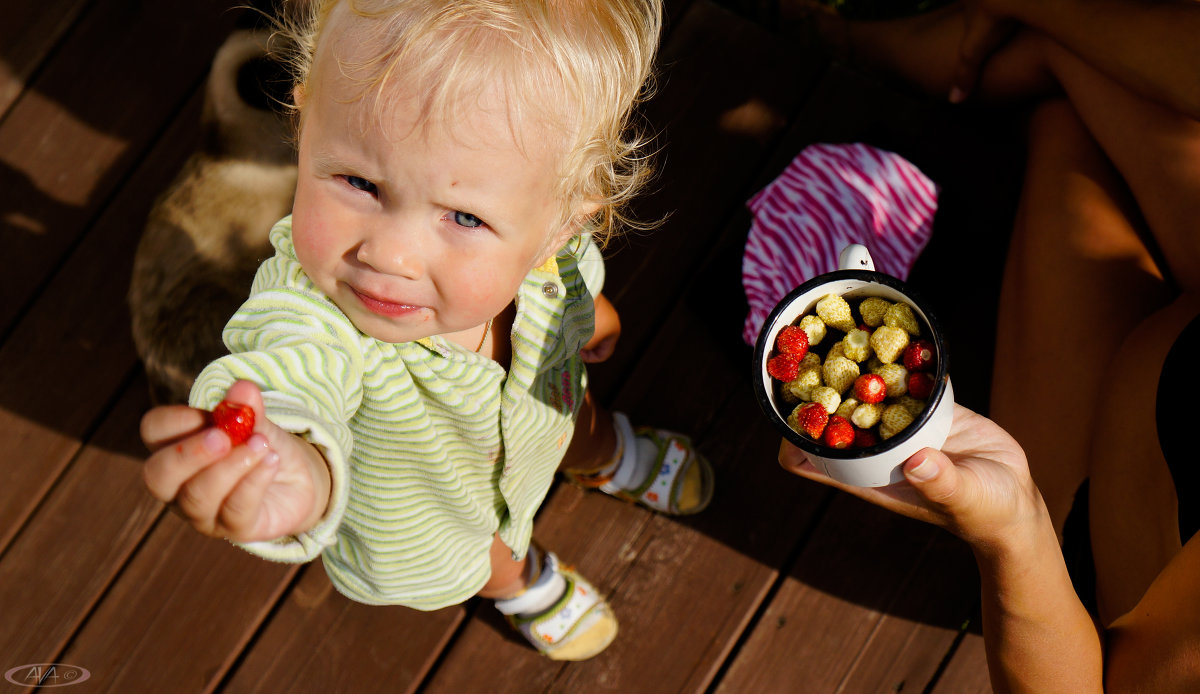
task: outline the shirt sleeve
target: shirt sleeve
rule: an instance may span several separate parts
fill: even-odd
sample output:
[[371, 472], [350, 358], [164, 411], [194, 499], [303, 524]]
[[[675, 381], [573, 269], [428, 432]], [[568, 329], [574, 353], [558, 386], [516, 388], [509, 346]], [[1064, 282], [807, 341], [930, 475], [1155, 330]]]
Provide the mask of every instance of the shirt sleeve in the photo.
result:
[[348, 460], [354, 443], [348, 422], [362, 399], [363, 350], [357, 330], [333, 304], [318, 294], [286, 287], [256, 292], [228, 323], [222, 336], [231, 353], [207, 366], [197, 378], [190, 395], [190, 405], [209, 410], [222, 400], [232, 382], [241, 379], [255, 382], [263, 392], [267, 418], [275, 424], [306, 439], [320, 450], [330, 468], [331, 494], [325, 517], [307, 532], [266, 542], [240, 543], [245, 550], [274, 561], [308, 562], [334, 543], [347, 503]]

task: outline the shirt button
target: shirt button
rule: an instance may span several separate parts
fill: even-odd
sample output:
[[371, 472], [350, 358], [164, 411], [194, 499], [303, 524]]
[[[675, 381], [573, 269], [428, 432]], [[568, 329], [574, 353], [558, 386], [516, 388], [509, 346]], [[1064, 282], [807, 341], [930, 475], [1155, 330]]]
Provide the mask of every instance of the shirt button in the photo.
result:
[[556, 284], [548, 281], [542, 285], [542, 291], [543, 295], [549, 298], [555, 298], [558, 294], [558, 288]]

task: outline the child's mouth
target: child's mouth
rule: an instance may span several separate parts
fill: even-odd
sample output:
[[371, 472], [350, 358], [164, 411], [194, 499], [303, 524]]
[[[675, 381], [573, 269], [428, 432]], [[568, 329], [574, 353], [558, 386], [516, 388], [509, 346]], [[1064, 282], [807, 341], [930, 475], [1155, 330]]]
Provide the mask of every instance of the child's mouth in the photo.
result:
[[365, 308], [372, 312], [380, 315], [392, 317], [405, 315], [419, 311], [420, 307], [406, 304], [393, 302], [377, 298], [352, 287], [352, 291]]

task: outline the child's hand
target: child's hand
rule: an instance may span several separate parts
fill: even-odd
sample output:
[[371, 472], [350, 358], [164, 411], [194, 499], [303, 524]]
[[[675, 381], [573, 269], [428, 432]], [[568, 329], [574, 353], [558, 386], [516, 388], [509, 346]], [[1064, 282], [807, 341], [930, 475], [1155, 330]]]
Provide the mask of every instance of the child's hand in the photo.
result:
[[591, 363], [597, 363], [607, 360], [613, 353], [620, 334], [621, 329], [619, 316], [615, 308], [602, 293], [595, 297], [594, 303], [595, 309], [595, 331], [593, 336], [581, 352], [581, 356], [584, 362]]
[[784, 441], [779, 458], [784, 468], [799, 475], [826, 483], [895, 512], [944, 527], [975, 546], [988, 545], [1011, 539], [1018, 528], [1030, 527], [1045, 514], [1045, 507], [1029, 473], [1025, 456], [1017, 442], [994, 422], [957, 404], [950, 435], [940, 451], [929, 448], [918, 451], [903, 464], [907, 482], [879, 488], [852, 487], [835, 482], [817, 470], [800, 449]]
[[266, 420], [261, 393], [252, 382], [240, 381], [231, 386], [225, 399], [250, 406], [256, 412], [253, 433], [244, 445], [233, 446], [227, 434], [213, 426], [209, 412], [179, 405], [154, 408], [142, 418], [141, 437], [152, 453], [144, 465], [144, 479], [152, 495], [173, 507], [203, 534], [244, 542], [270, 540], [310, 530], [325, 513], [330, 491], [329, 471], [323, 458], [312, 445]]

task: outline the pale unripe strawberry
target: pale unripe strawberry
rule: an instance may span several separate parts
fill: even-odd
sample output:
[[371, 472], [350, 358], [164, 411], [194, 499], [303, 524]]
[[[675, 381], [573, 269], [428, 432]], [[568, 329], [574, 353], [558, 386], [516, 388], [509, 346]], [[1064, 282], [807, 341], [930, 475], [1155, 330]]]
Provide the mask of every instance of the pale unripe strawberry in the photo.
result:
[[815, 309], [817, 314], [825, 324], [843, 332], [848, 332], [856, 327], [852, 315], [850, 306], [841, 296], [834, 294], [829, 294], [817, 302]]
[[853, 424], [861, 429], [868, 429], [879, 423], [884, 409], [884, 405], [880, 403], [876, 404], [866, 403], [862, 403], [851, 414], [850, 419]]
[[887, 397], [896, 398], [907, 394], [907, 384], [908, 370], [899, 363], [881, 364], [874, 373], [882, 377], [887, 387]]
[[817, 367], [821, 366], [821, 357], [817, 353], [809, 351], [801, 360], [799, 364], [801, 371], [802, 371], [808, 368]]
[[860, 329], [854, 328], [847, 333], [840, 343], [843, 347], [844, 356], [856, 362], [860, 363], [865, 361], [871, 356], [872, 352], [869, 341], [870, 333]]
[[901, 328], [886, 325], [878, 328], [872, 333], [870, 340], [871, 345], [880, 361], [886, 363], [893, 363], [899, 358], [909, 341], [908, 334]]
[[896, 399], [895, 403], [904, 407], [912, 414], [914, 418], [922, 412], [925, 408], [926, 402], [908, 395], [904, 395]]
[[904, 303], [896, 303], [886, 311], [884, 318], [884, 325], [902, 329], [910, 335], [915, 336], [920, 335], [920, 328], [917, 320], [911, 307]]
[[830, 386], [821, 386], [812, 389], [810, 396], [810, 401], [819, 403], [823, 405], [829, 414], [834, 414], [838, 409], [841, 403], [841, 394]]
[[895, 435], [913, 422], [914, 416], [903, 405], [893, 404], [884, 409], [883, 413], [880, 420], [879, 431], [881, 437], [885, 440]]
[[849, 420], [852, 414], [858, 406], [863, 403], [853, 397], [845, 397], [834, 413], [844, 418]]
[[826, 360], [822, 367], [825, 384], [834, 389], [840, 394], [849, 389], [860, 374], [858, 363], [844, 357], [834, 357]]
[[782, 386], [782, 393], [786, 401], [791, 402], [807, 401], [811, 399], [811, 393], [812, 389], [823, 385], [821, 366], [810, 366], [802, 369], [796, 378]]
[[885, 315], [887, 311], [891, 306], [891, 302], [879, 297], [868, 297], [859, 304], [859, 312], [865, 324], [871, 327], [877, 327], [883, 324]]
[[836, 357], [841, 357], [848, 358], [845, 352], [845, 345], [843, 341], [839, 340], [831, 345], [826, 355], [826, 360]]
[[820, 343], [827, 333], [827, 328], [825, 323], [818, 317], [814, 315], [805, 315], [797, 325], [805, 331], [808, 337], [810, 348]]

